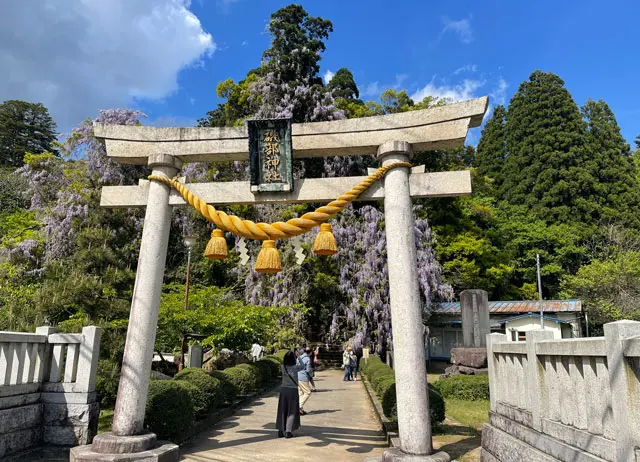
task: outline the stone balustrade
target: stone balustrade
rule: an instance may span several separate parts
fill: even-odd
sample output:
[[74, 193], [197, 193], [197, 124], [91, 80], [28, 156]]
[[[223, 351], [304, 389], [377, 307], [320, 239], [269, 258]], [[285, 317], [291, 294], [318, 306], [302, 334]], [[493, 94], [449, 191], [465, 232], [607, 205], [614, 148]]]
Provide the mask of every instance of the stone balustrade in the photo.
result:
[[603, 461], [628, 462], [640, 460], [640, 407], [640, 322], [620, 321], [604, 325], [605, 337], [578, 339], [552, 340], [551, 332], [541, 330], [528, 332], [526, 342], [508, 342], [504, 334], [487, 335], [488, 362], [491, 399], [490, 422], [483, 427], [482, 460], [507, 462], [527, 460], [546, 461]]
[[97, 430], [99, 408], [96, 398], [95, 388], [101, 329], [92, 326], [84, 328], [81, 334], [57, 334], [53, 327], [40, 327], [33, 333], [0, 332], [0, 457], [41, 445], [73, 446], [90, 443]]

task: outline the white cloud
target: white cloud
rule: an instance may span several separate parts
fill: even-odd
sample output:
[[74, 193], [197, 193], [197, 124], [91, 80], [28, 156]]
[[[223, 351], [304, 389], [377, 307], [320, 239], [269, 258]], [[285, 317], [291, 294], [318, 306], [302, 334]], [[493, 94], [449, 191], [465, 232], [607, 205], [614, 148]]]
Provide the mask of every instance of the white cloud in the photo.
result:
[[248, 41], [244, 40], [241, 44], [242, 47], [243, 45], [243, 47], [248, 45]]
[[327, 70], [324, 75], [324, 80], [325, 84], [328, 84], [333, 78], [335, 74], [335, 73], [330, 70]]
[[461, 67], [457, 69], [452, 74], [457, 75], [464, 72], [470, 73], [474, 73], [477, 72], [478, 68], [476, 64], [468, 64], [466, 65]]
[[379, 80], [368, 84], [364, 90], [360, 92], [361, 96], [365, 97], [370, 96], [379, 97], [382, 92], [390, 88], [395, 90], [399, 90], [410, 75], [403, 73], [395, 75], [395, 82], [391, 84], [380, 85]]
[[418, 102], [428, 96], [434, 96], [440, 98], [445, 98], [454, 102], [467, 100], [476, 97], [475, 92], [477, 90], [485, 85], [485, 81], [466, 79], [461, 83], [453, 85], [444, 85], [438, 86], [433, 80], [417, 91], [411, 96], [414, 101]]
[[474, 41], [473, 33], [470, 22], [470, 18], [466, 19], [462, 19], [457, 21], [452, 20], [445, 16], [442, 19], [443, 28], [441, 32], [441, 35], [447, 32], [447, 31], [451, 31], [456, 34], [462, 43], [468, 44]]
[[[42, 103], [49, 108], [61, 131], [66, 131], [83, 119], [97, 114], [98, 109], [133, 104], [135, 99], [160, 100], [178, 90], [178, 74], [185, 67], [203, 65], [203, 58], [209, 56], [216, 48], [212, 36], [204, 30], [198, 18], [189, 10], [190, 0], [84, 0], [42, 0], [35, 2], [7, 2], [0, 18], [0, 90], [0, 101], [7, 99], [21, 99]], [[44, 23], [48, 27], [33, 27]]]
[[490, 94], [491, 99], [493, 104], [504, 105], [506, 102], [506, 94], [508, 87], [508, 83], [502, 77], [498, 80], [498, 84]]

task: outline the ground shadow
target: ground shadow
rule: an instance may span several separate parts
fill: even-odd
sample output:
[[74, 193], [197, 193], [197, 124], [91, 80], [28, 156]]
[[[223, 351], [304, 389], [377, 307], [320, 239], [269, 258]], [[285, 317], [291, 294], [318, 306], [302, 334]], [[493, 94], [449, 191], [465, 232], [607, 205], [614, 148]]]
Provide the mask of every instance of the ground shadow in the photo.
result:
[[315, 415], [322, 414], [333, 413], [341, 411], [340, 409], [335, 409], [331, 410], [318, 410], [308, 411], [307, 414], [310, 415]]

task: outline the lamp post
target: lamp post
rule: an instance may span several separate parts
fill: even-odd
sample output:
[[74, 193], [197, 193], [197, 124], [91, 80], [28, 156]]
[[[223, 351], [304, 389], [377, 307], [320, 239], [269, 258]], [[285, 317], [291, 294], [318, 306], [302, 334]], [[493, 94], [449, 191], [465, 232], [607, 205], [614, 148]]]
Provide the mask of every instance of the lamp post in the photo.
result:
[[[185, 235], [183, 240], [184, 244], [187, 249], [187, 261], [186, 274], [185, 293], [184, 310], [187, 311], [188, 307], [189, 290], [190, 274], [191, 252], [197, 241], [196, 237], [191, 235]], [[182, 370], [184, 367], [185, 358], [186, 338], [186, 325], [183, 332], [181, 347], [181, 360], [179, 366], [179, 370]]]

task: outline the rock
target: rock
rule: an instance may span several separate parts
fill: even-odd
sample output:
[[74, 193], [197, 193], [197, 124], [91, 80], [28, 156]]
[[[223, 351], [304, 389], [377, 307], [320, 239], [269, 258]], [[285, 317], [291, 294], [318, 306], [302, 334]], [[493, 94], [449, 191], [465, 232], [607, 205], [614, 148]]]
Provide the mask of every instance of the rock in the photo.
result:
[[486, 348], [451, 348], [451, 362], [455, 365], [472, 367], [473, 368], [487, 368], [487, 353]]
[[446, 378], [453, 375], [488, 375], [488, 368], [474, 368], [466, 366], [460, 366], [454, 365], [446, 368], [444, 373], [440, 377], [441, 379]]

